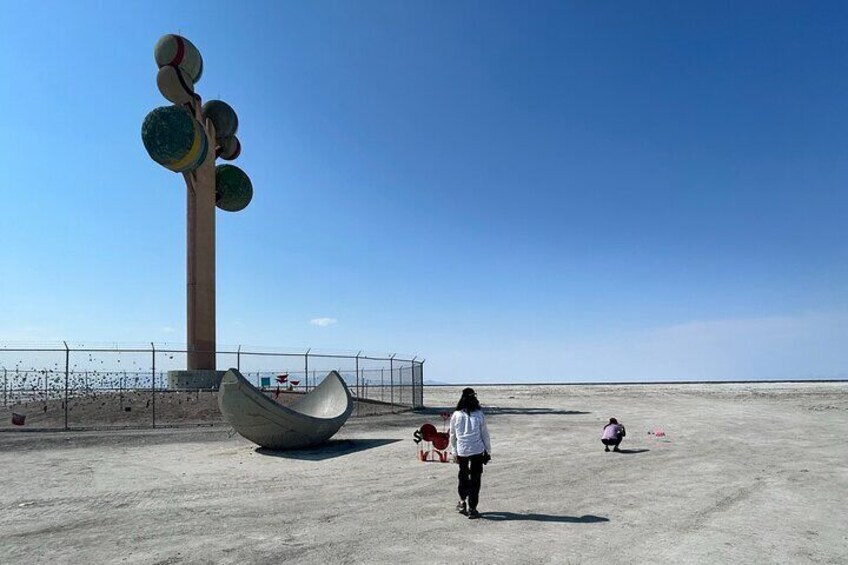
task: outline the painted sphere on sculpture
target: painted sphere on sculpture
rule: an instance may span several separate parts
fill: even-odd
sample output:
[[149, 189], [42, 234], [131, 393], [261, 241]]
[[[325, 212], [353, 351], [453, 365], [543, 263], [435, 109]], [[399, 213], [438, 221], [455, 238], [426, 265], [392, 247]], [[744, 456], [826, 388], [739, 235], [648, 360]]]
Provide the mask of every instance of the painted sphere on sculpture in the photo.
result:
[[236, 159], [240, 155], [241, 149], [240, 142], [236, 136], [231, 136], [227, 137], [217, 139], [217, 142], [220, 147], [219, 156], [223, 159], [231, 161]]
[[157, 85], [161, 93], [166, 99], [175, 104], [180, 105], [184, 104], [190, 101], [194, 98], [194, 87], [193, 83], [185, 71], [179, 67], [167, 65], [159, 69], [157, 76]]
[[215, 127], [215, 135], [217, 139], [221, 139], [235, 135], [238, 127], [238, 118], [234, 110], [227, 103], [220, 100], [211, 100], [202, 105], [202, 118], [211, 120]]
[[154, 49], [154, 56], [157, 64], [160, 68], [166, 66], [178, 66], [185, 71], [193, 83], [197, 83], [201, 78], [203, 70], [203, 61], [199, 51], [187, 38], [174, 34], [166, 34], [159, 39]]
[[196, 169], [205, 159], [208, 148], [208, 141], [204, 130], [185, 108], [178, 106], [167, 106], [154, 109], [146, 117], [142, 126], [142, 140], [149, 155], [154, 161], [175, 172], [186, 172]]
[[216, 167], [216, 206], [223, 210], [234, 212], [244, 209], [250, 202], [253, 195], [253, 189], [252, 184], [248, 176], [239, 168], [233, 165], [225, 164]]

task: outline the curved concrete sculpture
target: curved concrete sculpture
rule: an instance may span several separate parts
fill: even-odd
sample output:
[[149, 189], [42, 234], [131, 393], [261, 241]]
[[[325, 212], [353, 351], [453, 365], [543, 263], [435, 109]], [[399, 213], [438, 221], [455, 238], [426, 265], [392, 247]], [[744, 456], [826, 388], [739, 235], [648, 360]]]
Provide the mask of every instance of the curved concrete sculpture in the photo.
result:
[[353, 411], [353, 399], [344, 381], [336, 371], [332, 371], [315, 389], [288, 406], [281, 405], [269, 398], [246, 379], [235, 369], [229, 369], [221, 381], [218, 396], [219, 408], [226, 419], [241, 436], [263, 447], [271, 449], [292, 449], [317, 445], [327, 440], [342, 427]]

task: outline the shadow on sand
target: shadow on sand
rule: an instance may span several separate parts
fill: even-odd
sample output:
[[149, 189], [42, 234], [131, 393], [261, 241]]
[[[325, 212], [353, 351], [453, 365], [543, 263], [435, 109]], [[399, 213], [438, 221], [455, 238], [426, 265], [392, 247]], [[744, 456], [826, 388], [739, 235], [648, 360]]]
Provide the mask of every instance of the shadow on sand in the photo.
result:
[[647, 452], [651, 450], [649, 449], [619, 449], [619, 451], [613, 453], [630, 454], [637, 454]]
[[567, 523], [588, 523], [609, 522], [608, 518], [591, 515], [577, 516], [564, 516], [530, 513], [524, 514], [520, 514], [509, 512], [480, 512], [480, 518], [493, 521], [531, 521], [544, 522]]
[[[545, 408], [529, 407], [525, 408], [519, 407], [505, 407], [489, 406], [483, 405], [483, 412], [488, 415], [506, 415], [510, 414], [519, 415], [573, 415], [590, 414], [591, 412]], [[418, 414], [437, 415], [444, 413], [452, 414], [454, 410], [454, 407], [429, 407], [416, 411]]]
[[348, 439], [346, 440], [329, 440], [319, 446], [301, 449], [289, 450], [275, 450], [259, 447], [254, 450], [257, 454], [274, 457], [312, 461], [319, 461], [347, 455], [353, 453], [386, 445], [400, 441], [399, 439]]
[[516, 415], [573, 415], [590, 414], [590, 412], [571, 410], [566, 410], [547, 408], [536, 408], [530, 407], [526, 408], [512, 407], [484, 407], [484, 412], [488, 414], [497, 415], [515, 414]]

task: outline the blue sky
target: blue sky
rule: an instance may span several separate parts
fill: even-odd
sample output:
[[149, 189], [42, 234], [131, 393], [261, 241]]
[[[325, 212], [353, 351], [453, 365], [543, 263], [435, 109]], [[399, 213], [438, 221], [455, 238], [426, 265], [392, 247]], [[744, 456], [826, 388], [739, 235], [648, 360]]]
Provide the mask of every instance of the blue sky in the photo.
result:
[[427, 378], [456, 382], [543, 380], [727, 379], [848, 377], [848, 104], [848, 3], [538, 2], [411, 2], [229, 3], [205, 2], [87, 2], [3, 3], [0, 15], [0, 94], [0, 197], [4, 211], [0, 229], [0, 341], [183, 342], [185, 334], [185, 189], [181, 178], [150, 161], [140, 140], [140, 125], [148, 110], [167, 103], [157, 91], [152, 48], [160, 34], [178, 31], [193, 41], [205, 58], [199, 93], [229, 102], [239, 114], [243, 152], [237, 163], [254, 181], [255, 199], [243, 213], [217, 212], [218, 342], [236, 344], [410, 353], [427, 358]]

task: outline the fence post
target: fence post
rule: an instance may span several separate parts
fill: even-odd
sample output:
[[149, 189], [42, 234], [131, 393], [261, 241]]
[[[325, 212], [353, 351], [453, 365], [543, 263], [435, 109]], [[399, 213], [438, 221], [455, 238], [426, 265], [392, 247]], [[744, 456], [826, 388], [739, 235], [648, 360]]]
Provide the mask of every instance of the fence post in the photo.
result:
[[155, 361], [156, 357], [155, 352], [155, 346], [151, 341], [152, 355], [152, 369], [151, 373], [152, 377], [151, 381], [152, 395], [152, 427], [155, 428], [156, 426], [156, 376]]
[[417, 359], [417, 355], [413, 357], [410, 367], [410, 402], [414, 410], [416, 407], [416, 398], [415, 389], [416, 391], [415, 382], [415, 360]]
[[424, 380], [424, 370], [423, 366], [426, 359], [422, 359], [420, 363], [420, 371], [419, 375], [420, 379], [420, 408], [424, 408], [425, 404], [424, 403], [424, 384], [423, 386]]
[[240, 351], [242, 346], [240, 345], [239, 344], [237, 351], [237, 369], [240, 373]]
[[381, 367], [380, 370], [381, 375], [380, 388], [380, 401], [384, 403], [384, 367]]
[[389, 359], [390, 361], [390, 387], [391, 409], [392, 413], [394, 413], [394, 391], [393, 368], [393, 360], [396, 354], [392, 354]]
[[69, 349], [66, 342], [62, 341], [65, 347], [66, 356], [65, 371], [64, 396], [64, 429], [67, 430], [69, 429], [68, 420], [68, 398], [69, 376]]
[[356, 383], [357, 407], [357, 417], [359, 414], [361, 395], [360, 383], [359, 362], [359, 357], [361, 353], [361, 349], [357, 354], [355, 358]]
[[3, 369], [4, 375], [4, 407], [8, 405], [7, 402], [8, 395], [7, 382], [7, 370], [4, 365]]
[[360, 384], [359, 361], [359, 357], [361, 353], [361, 349], [356, 355], [355, 359], [356, 385], [356, 391], [357, 397], [361, 396]]
[[308, 393], [309, 391], [309, 386], [308, 363], [308, 359], [309, 353], [311, 350], [311, 348], [309, 348], [304, 355], [305, 361], [305, 374], [304, 378], [305, 382], [305, 392]]

